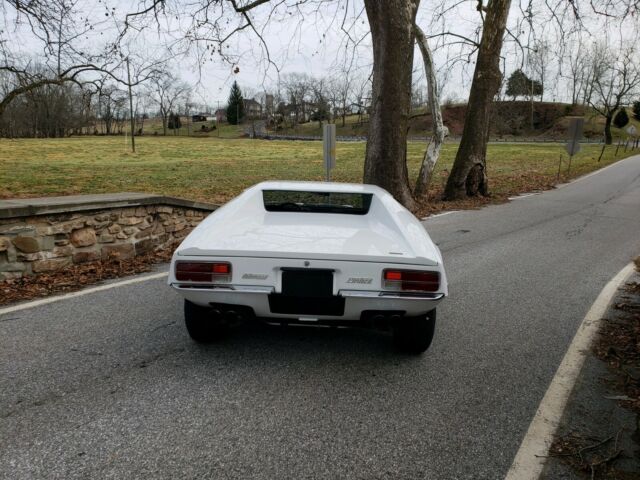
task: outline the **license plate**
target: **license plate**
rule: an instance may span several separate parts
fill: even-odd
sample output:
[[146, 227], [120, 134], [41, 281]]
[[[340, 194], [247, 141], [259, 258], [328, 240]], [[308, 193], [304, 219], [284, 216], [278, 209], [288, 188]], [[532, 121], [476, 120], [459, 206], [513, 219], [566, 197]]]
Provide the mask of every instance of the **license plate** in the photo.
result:
[[333, 270], [327, 270], [309, 269], [299, 270], [283, 270], [282, 275], [282, 294], [287, 296], [296, 297], [331, 297], [333, 294]]

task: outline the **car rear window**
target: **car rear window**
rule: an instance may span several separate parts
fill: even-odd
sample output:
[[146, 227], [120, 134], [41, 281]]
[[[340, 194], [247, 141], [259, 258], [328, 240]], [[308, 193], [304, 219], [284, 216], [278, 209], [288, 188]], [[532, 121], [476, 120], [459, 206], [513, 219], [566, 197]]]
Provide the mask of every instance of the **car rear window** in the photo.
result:
[[327, 192], [280, 190], [263, 190], [263, 197], [265, 209], [272, 212], [297, 212], [330, 213], [364, 215], [368, 213], [372, 200], [373, 194], [364, 193]]

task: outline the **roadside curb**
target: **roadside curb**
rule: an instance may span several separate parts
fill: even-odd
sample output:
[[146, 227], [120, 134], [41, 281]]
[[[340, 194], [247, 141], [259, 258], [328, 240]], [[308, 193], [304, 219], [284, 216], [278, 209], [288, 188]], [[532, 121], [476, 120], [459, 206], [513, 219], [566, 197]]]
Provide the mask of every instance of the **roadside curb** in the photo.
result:
[[547, 454], [575, 384], [594, 339], [601, 326], [601, 320], [621, 284], [633, 273], [635, 266], [632, 262], [627, 265], [606, 284], [585, 316], [572, 341], [535, 414], [511, 466], [506, 475], [504, 480], [539, 480], [545, 466]]

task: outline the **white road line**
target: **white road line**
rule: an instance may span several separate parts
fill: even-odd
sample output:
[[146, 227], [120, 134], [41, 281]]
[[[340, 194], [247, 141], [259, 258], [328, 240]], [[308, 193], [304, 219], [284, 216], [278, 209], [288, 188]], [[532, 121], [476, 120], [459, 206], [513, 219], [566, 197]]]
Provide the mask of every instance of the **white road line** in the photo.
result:
[[638, 160], [638, 155], [633, 155], [626, 158], [615, 162], [607, 166], [577, 178], [567, 183], [557, 186], [557, 188], [562, 188], [566, 186], [580, 181], [585, 179], [603, 172], [626, 161], [634, 159]]
[[618, 288], [634, 270], [634, 264], [630, 263], [619, 272], [614, 278], [610, 280], [600, 293], [583, 320], [566, 353], [533, 419], [511, 466], [504, 480], [537, 480], [542, 473], [549, 447], [556, 431], [570, 395], [586, 358], [589, 353], [589, 349], [600, 326], [602, 317], [605, 313]]
[[535, 192], [531, 193], [523, 194], [511, 197], [508, 197], [509, 200], [517, 200], [530, 197], [533, 196], [538, 195], [543, 192]]
[[451, 214], [459, 212], [458, 210], [453, 210], [455, 211], [448, 211], [441, 213], [425, 217], [422, 218], [423, 221]]
[[111, 283], [62, 295], [50, 297], [30, 302], [20, 304], [10, 307], [0, 309], [0, 316], [6, 314], [22, 310], [36, 307], [59, 301], [77, 297], [118, 287], [144, 282], [150, 280], [162, 278], [167, 276], [168, 272], [163, 272]]

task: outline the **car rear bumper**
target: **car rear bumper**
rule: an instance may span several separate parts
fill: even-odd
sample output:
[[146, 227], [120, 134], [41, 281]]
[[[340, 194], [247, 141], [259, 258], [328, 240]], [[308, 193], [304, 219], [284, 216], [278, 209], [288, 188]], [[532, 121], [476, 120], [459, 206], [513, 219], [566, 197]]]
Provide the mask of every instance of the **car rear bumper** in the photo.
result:
[[186, 299], [198, 305], [207, 306], [214, 304], [238, 305], [252, 308], [257, 317], [274, 318], [286, 318], [302, 320], [329, 320], [333, 318], [341, 320], [360, 320], [365, 312], [374, 311], [393, 311], [409, 316], [415, 316], [425, 314], [434, 309], [444, 297], [445, 293], [405, 294], [405, 293], [353, 290], [340, 290], [337, 297], [329, 297], [344, 299], [344, 307], [342, 315], [327, 315], [311, 313], [283, 313], [273, 312], [269, 299], [274, 292], [273, 287], [255, 286], [209, 287], [172, 284], [171, 286], [181, 294]]

